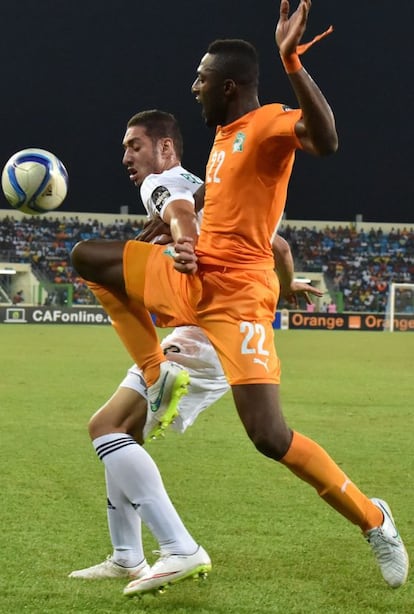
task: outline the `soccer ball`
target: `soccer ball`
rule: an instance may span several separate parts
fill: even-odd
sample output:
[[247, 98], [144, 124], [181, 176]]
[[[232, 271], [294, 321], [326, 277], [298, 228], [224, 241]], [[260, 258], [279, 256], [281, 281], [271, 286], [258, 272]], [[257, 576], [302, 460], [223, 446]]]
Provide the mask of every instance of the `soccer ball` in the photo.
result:
[[42, 149], [30, 148], [17, 152], [8, 160], [3, 169], [1, 178], [2, 190], [7, 200], [12, 207], [27, 214], [34, 215], [43, 214], [56, 209], [62, 204], [66, 196], [68, 187], [68, 174], [63, 164], [54, 154]]

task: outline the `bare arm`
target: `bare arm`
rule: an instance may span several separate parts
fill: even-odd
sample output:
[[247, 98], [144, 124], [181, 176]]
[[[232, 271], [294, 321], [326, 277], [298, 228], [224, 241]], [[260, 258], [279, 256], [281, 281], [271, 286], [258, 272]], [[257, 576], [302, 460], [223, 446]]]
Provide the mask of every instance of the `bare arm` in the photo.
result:
[[272, 243], [272, 249], [274, 257], [276, 270], [279, 280], [282, 292], [284, 292], [289, 289], [294, 277], [294, 263], [290, 247], [286, 240], [276, 234]]
[[286, 240], [276, 234], [272, 243], [272, 249], [275, 261], [277, 275], [278, 275], [281, 288], [281, 296], [297, 306], [297, 299], [299, 295], [303, 295], [307, 303], [311, 303], [312, 301], [309, 295], [313, 295], [319, 297], [323, 296], [323, 292], [307, 283], [299, 281], [295, 281], [294, 276], [294, 262], [290, 247]]
[[167, 206], [163, 215], [163, 221], [169, 225], [175, 249], [174, 262], [174, 268], [178, 271], [184, 274], [194, 274], [197, 270], [197, 258], [195, 252], [195, 247], [198, 236], [198, 221], [193, 204], [185, 200], [174, 200]]
[[[174, 244], [176, 254], [173, 256], [175, 269], [184, 274], [194, 274], [197, 270], [197, 258], [194, 250], [198, 235], [198, 221], [193, 206], [189, 201], [181, 200], [171, 201], [165, 210], [163, 220], [159, 217], [148, 221], [145, 226], [143, 231], [138, 235], [137, 240], [161, 244]], [[188, 232], [187, 236], [184, 232]]]
[[169, 225], [171, 234], [174, 242], [175, 243], [183, 237], [188, 237], [192, 239], [195, 245], [198, 235], [198, 225], [197, 218], [193, 204], [186, 200], [174, 200], [168, 204], [163, 215], [163, 221]]
[[204, 182], [200, 187], [195, 193], [194, 195], [195, 203], [195, 209], [197, 213], [203, 209], [204, 205], [205, 186]]
[[[336, 152], [338, 145], [338, 140], [333, 113], [325, 97], [319, 88], [304, 68], [300, 66], [299, 70], [289, 72], [288, 76], [303, 114], [302, 118], [296, 125], [296, 133], [302, 144], [304, 150], [315, 155], [326, 155]], [[289, 18], [290, 5], [288, 0], [281, 0], [280, 7], [280, 17], [276, 29], [275, 38], [282, 60], [294, 56], [298, 45], [305, 31], [309, 12], [311, 4], [311, 0], [300, 0], [298, 8]]]

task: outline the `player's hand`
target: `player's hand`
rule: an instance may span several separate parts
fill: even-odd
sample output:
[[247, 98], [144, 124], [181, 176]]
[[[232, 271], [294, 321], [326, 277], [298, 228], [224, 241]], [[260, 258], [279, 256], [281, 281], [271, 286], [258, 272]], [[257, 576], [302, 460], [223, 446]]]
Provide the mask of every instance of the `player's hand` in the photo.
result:
[[281, 0], [280, 7], [280, 14], [275, 33], [275, 39], [281, 56], [286, 57], [294, 53], [301, 40], [306, 28], [307, 20], [311, 4], [311, 0], [300, 0], [298, 7], [289, 18], [290, 4], [288, 0]]
[[164, 244], [172, 242], [169, 225], [164, 222], [160, 218], [156, 218], [150, 220], [146, 222], [143, 229], [139, 235], [137, 235], [136, 240], [151, 243], [149, 242]]
[[320, 290], [316, 288], [309, 284], [302, 282], [293, 280], [288, 288], [285, 289], [281, 288], [281, 297], [283, 298], [296, 307], [298, 306], [298, 300], [299, 296], [303, 296], [307, 304], [312, 304], [311, 296], [315, 296], [321, 298], [324, 293]]
[[181, 237], [174, 245], [175, 252], [174, 261], [174, 268], [181, 273], [186, 274], [192, 274], [196, 273], [198, 268], [197, 263], [197, 257], [194, 248], [194, 240], [190, 237]]

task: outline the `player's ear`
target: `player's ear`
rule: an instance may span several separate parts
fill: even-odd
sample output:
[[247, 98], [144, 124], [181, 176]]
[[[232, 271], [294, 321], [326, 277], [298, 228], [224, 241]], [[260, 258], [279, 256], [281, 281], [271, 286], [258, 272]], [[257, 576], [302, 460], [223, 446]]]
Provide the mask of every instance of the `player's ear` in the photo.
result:
[[226, 79], [224, 82], [224, 91], [225, 95], [230, 96], [236, 91], [237, 85], [235, 81], [231, 79]]
[[161, 140], [161, 153], [164, 155], [171, 155], [169, 154], [175, 153], [174, 144], [172, 139], [168, 137], [165, 138]]

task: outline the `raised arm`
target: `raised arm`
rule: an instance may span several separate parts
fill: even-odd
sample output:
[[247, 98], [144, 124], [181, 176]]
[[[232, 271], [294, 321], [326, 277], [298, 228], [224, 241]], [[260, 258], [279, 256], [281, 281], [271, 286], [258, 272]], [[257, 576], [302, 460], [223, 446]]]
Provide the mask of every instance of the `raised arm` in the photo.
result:
[[288, 0], [281, 0], [280, 7], [280, 15], [275, 34], [275, 38], [281, 58], [302, 112], [302, 118], [296, 125], [296, 133], [302, 144], [304, 150], [315, 155], [326, 155], [336, 152], [338, 145], [338, 140], [333, 113], [324, 95], [308, 73], [301, 64], [298, 53], [298, 47], [306, 28], [308, 16], [311, 5], [311, 0], [300, 0], [298, 7], [289, 18], [290, 5]]

